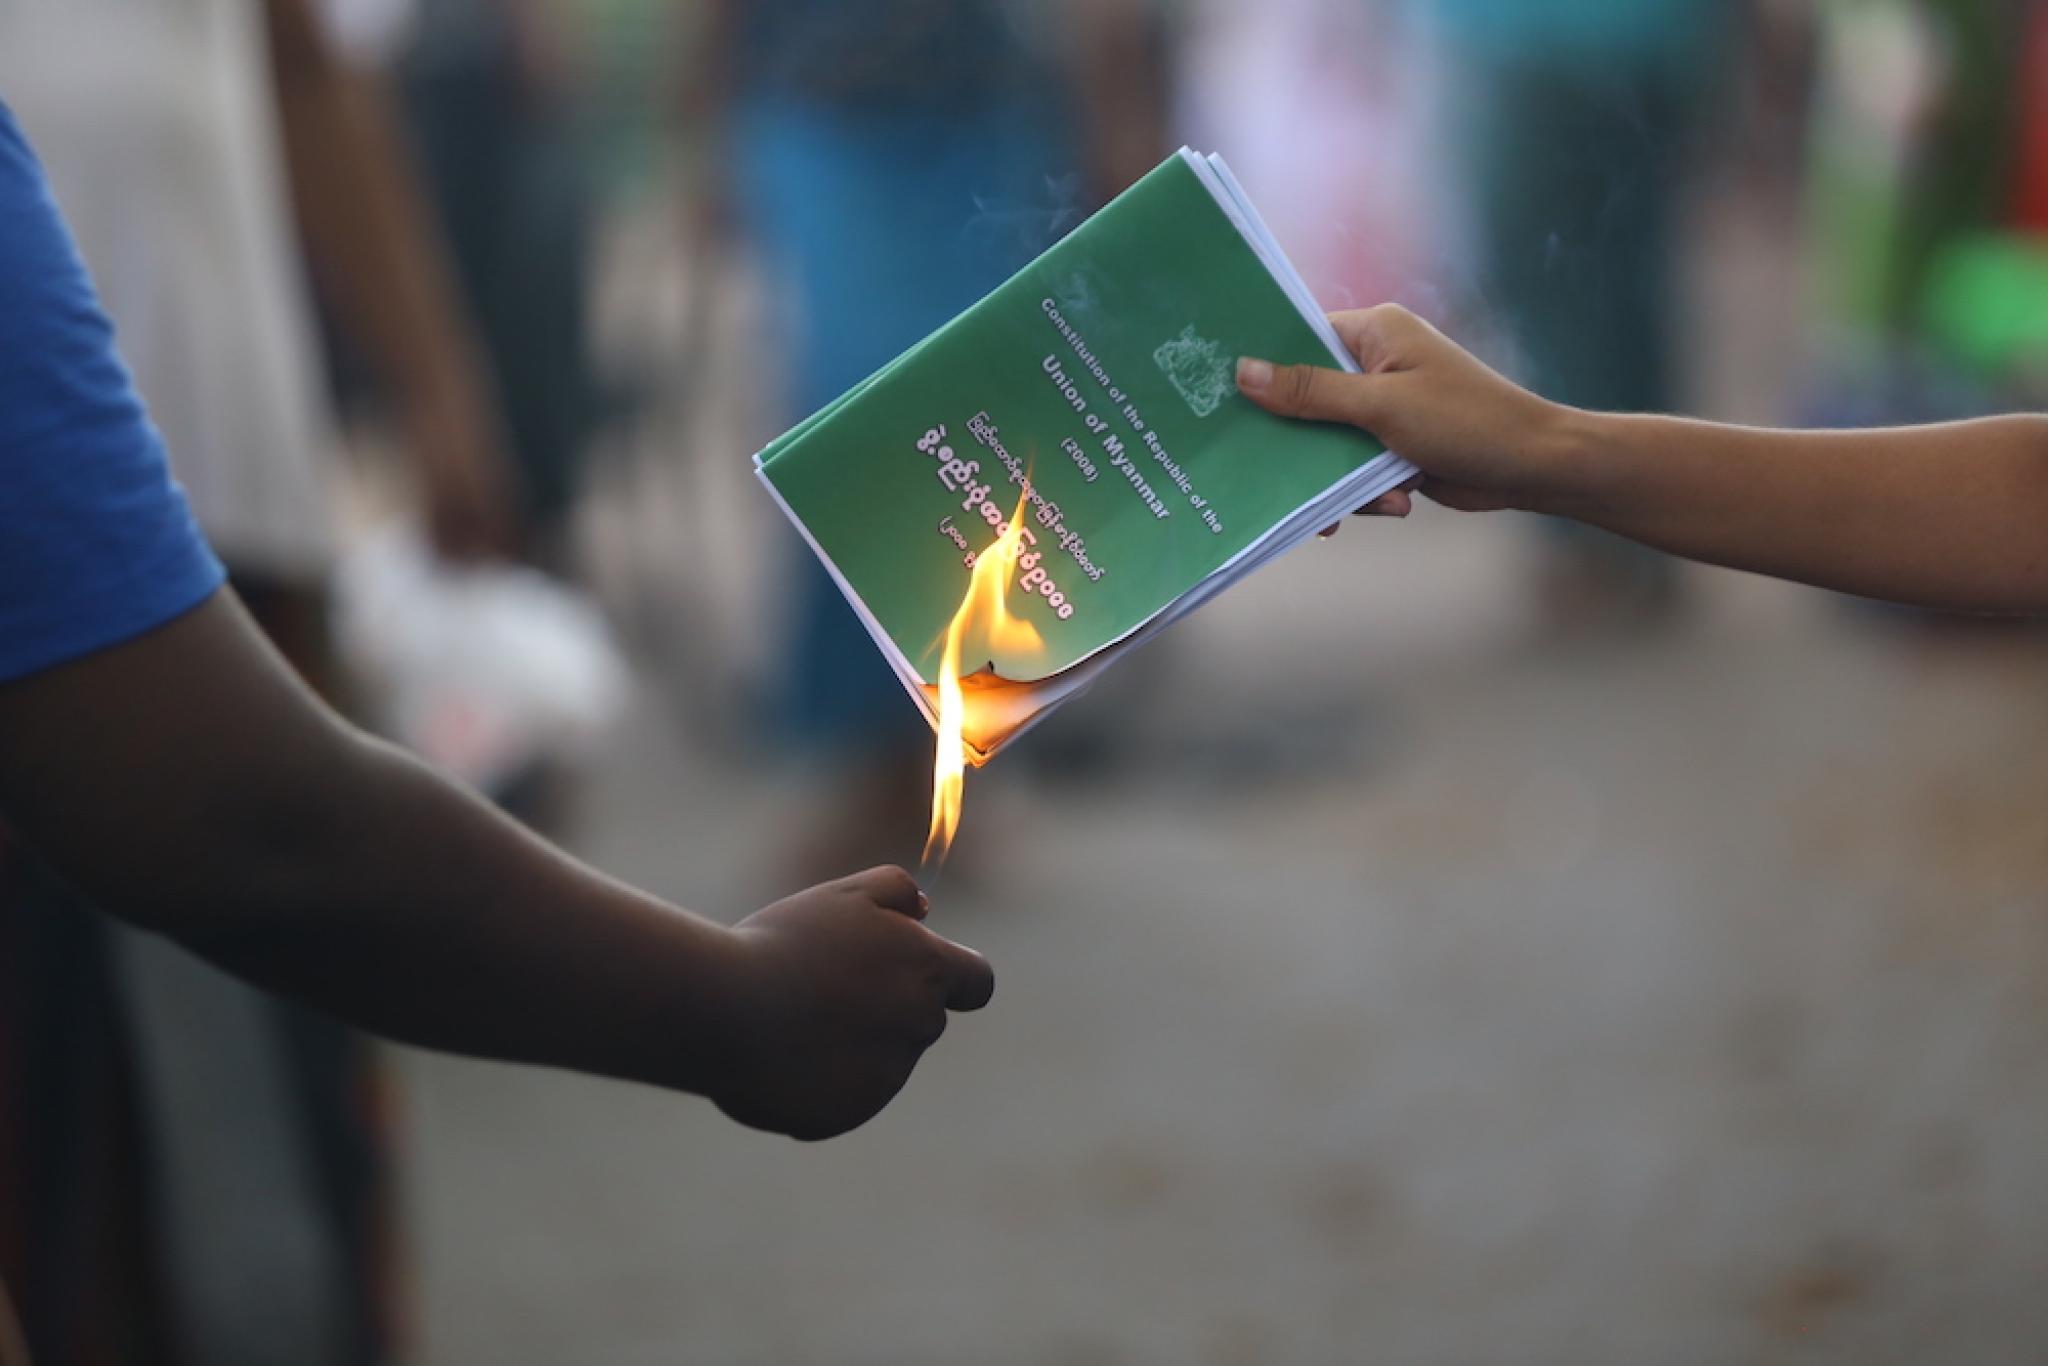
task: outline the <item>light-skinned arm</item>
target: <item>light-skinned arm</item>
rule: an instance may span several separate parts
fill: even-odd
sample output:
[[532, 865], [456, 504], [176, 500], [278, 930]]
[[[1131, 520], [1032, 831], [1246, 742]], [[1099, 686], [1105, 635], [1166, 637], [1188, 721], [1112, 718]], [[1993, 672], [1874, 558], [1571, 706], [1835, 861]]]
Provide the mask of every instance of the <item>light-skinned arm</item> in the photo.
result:
[[[1510, 383], [1412, 313], [1392, 305], [1331, 316], [1365, 373], [1241, 361], [1239, 387], [1254, 401], [1282, 416], [1354, 424], [1371, 432], [1422, 470], [1421, 494], [1462, 511], [1514, 508], [1569, 517], [1690, 558], [1890, 601], [1958, 611], [2025, 614], [2048, 612], [2048, 416], [2027, 414], [1882, 430], [1792, 431], [1733, 426], [1665, 416], [1593, 413], [1550, 402]], [[1411, 505], [1405, 491], [1384, 498], [1369, 511], [1402, 515]]]
[[130, 642], [0, 687], [0, 812], [36, 848], [104, 909], [173, 938], [234, 974], [396, 1039], [478, 1056], [566, 1067], [704, 1094], [739, 1122], [813, 1140], [860, 1125], [894, 1097], [953, 1009], [979, 1009], [994, 988], [987, 962], [925, 928], [926, 900], [907, 872], [881, 868], [795, 895], [727, 929], [588, 869], [404, 753], [356, 731], [314, 698], [256, 631], [225, 589], [195, 610]]

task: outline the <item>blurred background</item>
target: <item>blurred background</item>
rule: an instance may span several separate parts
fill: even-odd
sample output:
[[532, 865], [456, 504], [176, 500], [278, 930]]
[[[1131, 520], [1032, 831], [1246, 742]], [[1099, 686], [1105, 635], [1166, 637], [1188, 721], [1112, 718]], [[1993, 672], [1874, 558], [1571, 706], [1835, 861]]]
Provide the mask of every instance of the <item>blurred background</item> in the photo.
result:
[[[197, 1008], [213, 988], [117, 939], [102, 988], [128, 1021], [97, 1046], [134, 1144], [80, 1162], [150, 1172], [148, 1217], [66, 1243], [68, 1283], [133, 1291], [72, 1300], [87, 1361], [231, 1361], [265, 1317], [328, 1325], [284, 1360], [423, 1363], [1027, 1364], [2020, 1361], [2048, 1338], [2048, 642], [2037, 628], [1932, 618], [1670, 561], [1587, 532], [1428, 508], [1302, 549], [1200, 613], [970, 782], [960, 847], [930, 885], [937, 927], [988, 952], [1002, 983], [993, 1009], [958, 1021], [893, 1109], [851, 1138], [808, 1149], [737, 1130], [702, 1103], [571, 1076], [445, 1059]], [[2048, 5], [2027, 0], [729, 0], [0, 0], [0, 88], [41, 148], [202, 516], [274, 635], [331, 692], [619, 876], [726, 920], [829, 874], [917, 854], [931, 763], [925, 728], [750, 475], [754, 450], [980, 295], [1183, 141], [1226, 155], [1327, 307], [1403, 301], [1539, 390], [1577, 404], [1792, 425], [1903, 423], [2038, 406], [2048, 385]], [[204, 1059], [254, 1058], [208, 1083]]]

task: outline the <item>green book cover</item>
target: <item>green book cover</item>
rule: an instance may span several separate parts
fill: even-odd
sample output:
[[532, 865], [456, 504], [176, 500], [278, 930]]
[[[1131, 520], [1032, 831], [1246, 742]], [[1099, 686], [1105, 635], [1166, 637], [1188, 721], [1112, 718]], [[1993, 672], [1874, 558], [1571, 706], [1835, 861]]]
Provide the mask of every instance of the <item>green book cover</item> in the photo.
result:
[[759, 473], [829, 569], [926, 715], [948, 625], [961, 605], [975, 560], [1021, 510], [1026, 534], [1008, 578], [1007, 609], [1035, 629], [1036, 645], [967, 638], [966, 667], [983, 703], [967, 741], [976, 762], [1095, 676], [1112, 658], [1259, 563], [1413, 472], [1360, 432], [1275, 418], [1238, 394], [1233, 377], [1239, 355], [1355, 368], [1221, 161], [1183, 151], [1161, 165], [984, 299], [762, 452]]

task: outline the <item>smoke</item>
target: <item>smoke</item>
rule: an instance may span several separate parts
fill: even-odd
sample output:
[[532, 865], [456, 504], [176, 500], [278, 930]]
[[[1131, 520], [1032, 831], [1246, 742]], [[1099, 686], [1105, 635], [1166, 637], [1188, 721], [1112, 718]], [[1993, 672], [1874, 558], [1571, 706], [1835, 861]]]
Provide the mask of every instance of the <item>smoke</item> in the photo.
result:
[[1020, 266], [1065, 235], [1084, 218], [1084, 177], [1076, 171], [1040, 175], [1036, 190], [1014, 196], [972, 195], [974, 211], [961, 228], [961, 241], [976, 259]]

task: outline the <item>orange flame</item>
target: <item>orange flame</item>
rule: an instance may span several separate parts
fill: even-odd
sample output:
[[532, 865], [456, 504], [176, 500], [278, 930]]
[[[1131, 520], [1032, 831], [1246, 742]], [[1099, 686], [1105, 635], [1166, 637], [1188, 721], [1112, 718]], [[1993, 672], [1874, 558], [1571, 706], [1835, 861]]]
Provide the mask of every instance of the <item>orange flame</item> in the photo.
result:
[[931, 821], [923, 858], [927, 865], [945, 860], [960, 823], [968, 752], [964, 739], [967, 703], [961, 684], [961, 663], [970, 633], [978, 633], [986, 655], [997, 649], [1040, 649], [1041, 637], [1029, 622], [1008, 612], [1006, 594], [1022, 546], [1029, 493], [1028, 484], [1003, 534], [976, 558], [964, 599], [947, 627], [938, 681], [938, 719]]

